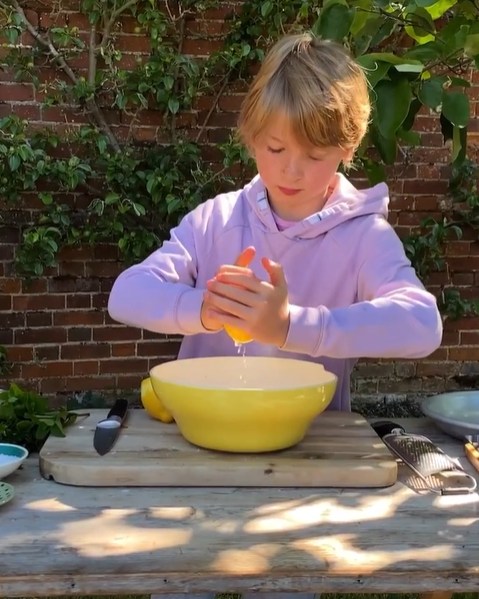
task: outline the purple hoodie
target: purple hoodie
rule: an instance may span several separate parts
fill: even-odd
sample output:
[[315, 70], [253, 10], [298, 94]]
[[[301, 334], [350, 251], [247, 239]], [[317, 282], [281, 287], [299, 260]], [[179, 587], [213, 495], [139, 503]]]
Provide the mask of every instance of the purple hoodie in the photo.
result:
[[338, 376], [338, 386], [329, 409], [350, 410], [350, 374], [359, 357], [394, 358], [419, 358], [431, 354], [441, 343], [442, 325], [434, 296], [425, 290], [405, 255], [402, 243], [387, 221], [388, 191], [384, 183], [359, 191], [342, 174], [337, 174], [335, 187], [324, 209], [280, 232], [270, 207], [262, 180], [257, 176], [241, 190], [219, 195], [195, 208], [172, 230], [170, 239], [140, 264], [132, 266], [119, 275], [112, 288], [108, 306], [110, 317], [120, 322], [159, 333], [184, 335], [178, 358], [238, 354], [238, 349], [225, 331], [207, 332], [201, 324], [200, 311], [206, 282], [215, 275], [220, 265], [233, 263], [242, 250], [252, 245], [258, 250], [250, 268], [263, 280], [268, 276], [260, 262], [263, 255], [282, 265], [288, 286], [290, 309], [290, 326], [286, 342], [282, 348], [252, 342], [246, 345], [246, 355], [278, 356], [319, 362]]

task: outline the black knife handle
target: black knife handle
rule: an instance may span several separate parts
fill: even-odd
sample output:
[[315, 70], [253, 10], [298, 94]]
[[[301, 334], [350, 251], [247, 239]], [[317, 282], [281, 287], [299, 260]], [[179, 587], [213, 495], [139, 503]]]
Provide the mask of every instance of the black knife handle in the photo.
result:
[[371, 424], [372, 427], [381, 439], [386, 435], [393, 433], [398, 434], [405, 433], [405, 429], [401, 426], [391, 421], [384, 420], [380, 420], [375, 422]]
[[123, 421], [126, 415], [128, 408], [128, 400], [124, 399], [117, 399], [112, 407], [108, 413], [107, 419], [117, 419], [121, 422]]

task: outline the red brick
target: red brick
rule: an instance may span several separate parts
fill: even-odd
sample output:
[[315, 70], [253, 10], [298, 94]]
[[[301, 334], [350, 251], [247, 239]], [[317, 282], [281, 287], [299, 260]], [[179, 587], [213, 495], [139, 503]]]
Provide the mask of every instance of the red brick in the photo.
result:
[[449, 348], [449, 360], [466, 361], [479, 361], [479, 347], [458, 347], [454, 348]]
[[41, 279], [22, 280], [21, 285], [21, 292], [24, 294], [41, 294], [47, 292], [47, 280], [43, 278], [39, 278]]
[[460, 367], [455, 363], [445, 363], [441, 361], [437, 362], [422, 361], [417, 364], [417, 377], [428, 377], [435, 376], [439, 377], [450, 376], [456, 375]]
[[16, 294], [20, 293], [21, 289], [21, 280], [17, 279], [9, 278], [0, 279], [0, 293], [5, 294]]
[[125, 373], [143, 373], [148, 371], [148, 361], [145, 359], [136, 359], [131, 358], [127, 359], [102, 360], [100, 364], [100, 374], [111, 374], [116, 373], [120, 374]]
[[60, 350], [59, 346], [55, 346], [49, 345], [43, 346], [35, 345], [34, 352], [34, 356], [36, 361], [55, 361], [59, 360], [60, 354]]
[[76, 360], [97, 358], [98, 359], [108, 358], [111, 353], [109, 344], [93, 343], [78, 343], [76, 344], [66, 344], [61, 347], [61, 356], [62, 360]]
[[[115, 343], [111, 345], [111, 353], [112, 357], [124, 357], [126, 356], [131, 357], [136, 355], [136, 343]], [[140, 355], [145, 355], [144, 353]]]
[[460, 336], [461, 342], [460, 340], [461, 345], [474, 345], [479, 346], [479, 331], [465, 331], [461, 332]]
[[49, 327], [47, 328], [38, 328], [31, 330], [19, 330], [15, 331], [15, 343], [24, 344], [50, 343], [52, 344], [65, 343], [67, 337], [65, 329]]
[[88, 309], [92, 307], [92, 296], [89, 294], [78, 294], [74, 295], [66, 295], [66, 305], [67, 309], [75, 309], [84, 308]]
[[62, 312], [55, 312], [53, 325], [63, 327], [84, 325], [89, 326], [93, 326], [103, 324], [103, 314], [100, 312], [91, 310], [87, 311], [83, 310], [70, 310]]
[[420, 179], [416, 180], [408, 180], [404, 181], [404, 193], [415, 193], [419, 194], [423, 193], [429, 195], [434, 193], [436, 194], [443, 195], [447, 193], [448, 189], [448, 182], [444, 180], [425, 180]]
[[18, 117], [30, 121], [40, 121], [41, 115], [40, 107], [36, 105], [32, 104], [20, 103], [7, 103], [3, 104], [0, 104], [0, 118], [13, 114]]
[[24, 362], [28, 362], [33, 360], [33, 347], [15, 345], [10, 347], [6, 348], [7, 358], [10, 362], [15, 363]]
[[12, 297], [9, 295], [0, 295], [0, 310], [3, 311], [10, 311], [12, 308]]
[[43, 295], [22, 295], [14, 296], [13, 301], [13, 308], [16, 310], [50, 310], [65, 309], [65, 295], [49, 295], [45, 294]]
[[3, 83], [0, 87], [0, 102], [4, 101], [9, 102], [17, 102], [34, 101], [34, 89], [31, 84], [15, 83]]
[[92, 390], [96, 391], [107, 390], [113, 390], [116, 386], [116, 380], [113, 376], [97, 377], [88, 375], [81, 377], [77, 376], [65, 378], [65, 377], [57, 379], [53, 378], [49, 379], [43, 379], [39, 381], [40, 393], [46, 393], [73, 392], [82, 392]]
[[116, 47], [123, 52], [127, 52], [149, 54], [151, 50], [151, 47], [149, 39], [146, 35], [119, 35], [117, 39]]
[[92, 341], [92, 329], [88, 327], [83, 326], [81, 327], [70, 327], [67, 332], [68, 336], [68, 342], [88, 342]]
[[26, 323], [28, 327], [44, 327], [51, 326], [53, 321], [53, 312], [26, 312]]
[[211, 53], [221, 50], [223, 47], [223, 40], [214, 40], [192, 39], [185, 39], [183, 46], [183, 53], [188, 55], [199, 56], [207, 56]]
[[95, 328], [93, 331], [93, 337], [94, 341], [106, 341], [110, 342], [115, 341], [136, 340], [141, 339], [141, 331], [138, 329], [120, 326], [111, 326], [106, 328]]
[[91, 375], [99, 375], [99, 361], [80, 361], [76, 360], [73, 365], [73, 372], [74, 376]]
[[243, 101], [244, 97], [243, 95], [223, 95], [219, 100], [219, 105], [220, 109], [226, 112], [239, 112]]
[[67, 362], [43, 362], [41, 363], [23, 364], [21, 370], [23, 379], [38, 378], [48, 378], [61, 376], [66, 377], [73, 375], [73, 367], [71, 363]]

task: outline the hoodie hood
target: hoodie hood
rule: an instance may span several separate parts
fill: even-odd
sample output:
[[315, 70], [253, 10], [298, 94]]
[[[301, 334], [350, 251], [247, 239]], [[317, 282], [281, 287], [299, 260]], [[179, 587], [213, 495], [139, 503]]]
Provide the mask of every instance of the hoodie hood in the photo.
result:
[[[334, 188], [331, 194], [322, 210], [313, 214], [282, 231], [286, 237], [307, 239], [316, 237], [329, 231], [346, 221], [362, 216], [374, 214], [379, 215], [387, 219], [389, 199], [388, 188], [385, 183], [380, 183], [370, 188], [359, 190], [352, 185], [342, 173], [337, 173]], [[258, 174], [243, 190], [249, 204], [263, 226], [265, 230], [277, 232], [278, 230], [268, 199], [266, 189]]]

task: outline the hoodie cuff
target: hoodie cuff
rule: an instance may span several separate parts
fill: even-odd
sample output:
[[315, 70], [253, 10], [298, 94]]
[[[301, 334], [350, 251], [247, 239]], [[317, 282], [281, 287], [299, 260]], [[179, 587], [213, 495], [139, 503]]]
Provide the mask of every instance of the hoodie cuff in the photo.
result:
[[199, 289], [192, 289], [184, 292], [179, 298], [176, 310], [176, 318], [181, 334], [187, 335], [211, 332], [205, 329], [201, 321], [201, 308], [203, 300], [203, 290]]
[[290, 352], [300, 353], [312, 355], [319, 355], [318, 350], [320, 346], [323, 336], [325, 317], [325, 307], [302, 307], [294, 305], [290, 305], [290, 324], [287, 337], [285, 342], [281, 349]]

